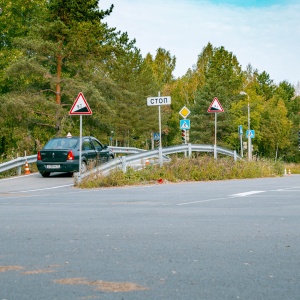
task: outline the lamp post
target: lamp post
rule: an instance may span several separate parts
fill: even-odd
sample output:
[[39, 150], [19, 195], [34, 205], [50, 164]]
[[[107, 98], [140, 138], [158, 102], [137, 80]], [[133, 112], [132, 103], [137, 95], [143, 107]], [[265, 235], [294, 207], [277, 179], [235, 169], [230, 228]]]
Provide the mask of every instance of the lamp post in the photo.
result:
[[242, 91], [239, 93], [242, 95], [247, 95], [248, 101], [248, 137], [247, 135], [248, 141], [248, 161], [251, 161], [252, 159], [252, 152], [251, 137], [251, 133], [250, 129], [251, 131], [250, 122], [250, 101], [249, 96], [246, 92]]

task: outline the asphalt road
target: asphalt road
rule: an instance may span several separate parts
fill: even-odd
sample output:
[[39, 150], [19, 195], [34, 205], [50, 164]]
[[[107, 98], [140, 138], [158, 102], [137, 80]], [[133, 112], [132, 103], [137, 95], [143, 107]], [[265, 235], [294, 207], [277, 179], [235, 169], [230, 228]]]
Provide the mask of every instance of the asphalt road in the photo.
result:
[[183, 300], [200, 299], [279, 299], [300, 299], [300, 176], [294, 175], [277, 178], [153, 185], [145, 186], [83, 190], [72, 187], [72, 178], [64, 175], [42, 178], [38, 173], [25, 177], [0, 181], [0, 300], [70, 299], [173, 299]]

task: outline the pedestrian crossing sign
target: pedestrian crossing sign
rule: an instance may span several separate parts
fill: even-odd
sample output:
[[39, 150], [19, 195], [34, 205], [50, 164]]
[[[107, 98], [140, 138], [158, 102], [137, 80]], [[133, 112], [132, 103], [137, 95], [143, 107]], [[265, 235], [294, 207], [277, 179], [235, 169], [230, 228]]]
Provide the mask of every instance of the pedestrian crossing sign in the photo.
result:
[[183, 130], [189, 130], [190, 128], [190, 120], [188, 119], [183, 119], [185, 120], [180, 120], [180, 129]]
[[251, 138], [255, 138], [255, 130], [246, 130], [246, 138], [250, 137]]
[[159, 141], [160, 139], [160, 134], [156, 132], [156, 133], [153, 134], [153, 140], [155, 141]]

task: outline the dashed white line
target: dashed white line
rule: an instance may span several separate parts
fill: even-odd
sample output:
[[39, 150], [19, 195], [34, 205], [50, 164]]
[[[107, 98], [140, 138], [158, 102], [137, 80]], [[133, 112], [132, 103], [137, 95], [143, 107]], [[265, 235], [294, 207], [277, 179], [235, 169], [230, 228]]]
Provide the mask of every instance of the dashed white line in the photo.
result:
[[14, 194], [23, 193], [34, 192], [48, 190], [61, 188], [66, 187], [70, 187], [74, 185], [75, 184], [70, 184], [66, 185], [58, 186], [46, 188], [36, 189], [28, 190], [13, 192], [9, 192], [9, 194]]
[[232, 197], [244, 197], [260, 193], [264, 193], [266, 191], [251, 191], [247, 192], [241, 193], [230, 195]]
[[226, 197], [224, 198], [218, 198], [212, 199], [202, 200], [190, 202], [182, 203], [177, 204], [177, 206], [181, 206], [185, 205], [194, 204], [200, 203], [209, 202], [215, 201], [222, 200], [230, 198], [231, 197]]
[[264, 193], [266, 191], [250, 191], [248, 192], [240, 193], [227, 196], [227, 197], [218, 198], [202, 200], [190, 202], [182, 203], [177, 204], [177, 206], [180, 206], [194, 204], [208, 202], [216, 201], [221, 200], [230, 199], [240, 197], [244, 197], [260, 193]]

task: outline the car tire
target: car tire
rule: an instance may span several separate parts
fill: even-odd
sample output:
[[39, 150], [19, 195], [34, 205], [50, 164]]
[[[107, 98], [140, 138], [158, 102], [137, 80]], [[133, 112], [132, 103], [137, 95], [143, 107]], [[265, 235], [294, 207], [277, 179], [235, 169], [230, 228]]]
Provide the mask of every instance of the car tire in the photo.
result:
[[50, 172], [41, 172], [39, 173], [43, 176], [41, 177], [45, 177], [45, 178], [50, 176]]
[[82, 161], [81, 164], [81, 171], [80, 169], [81, 173], [85, 173], [87, 170], [87, 165], [85, 161]]

